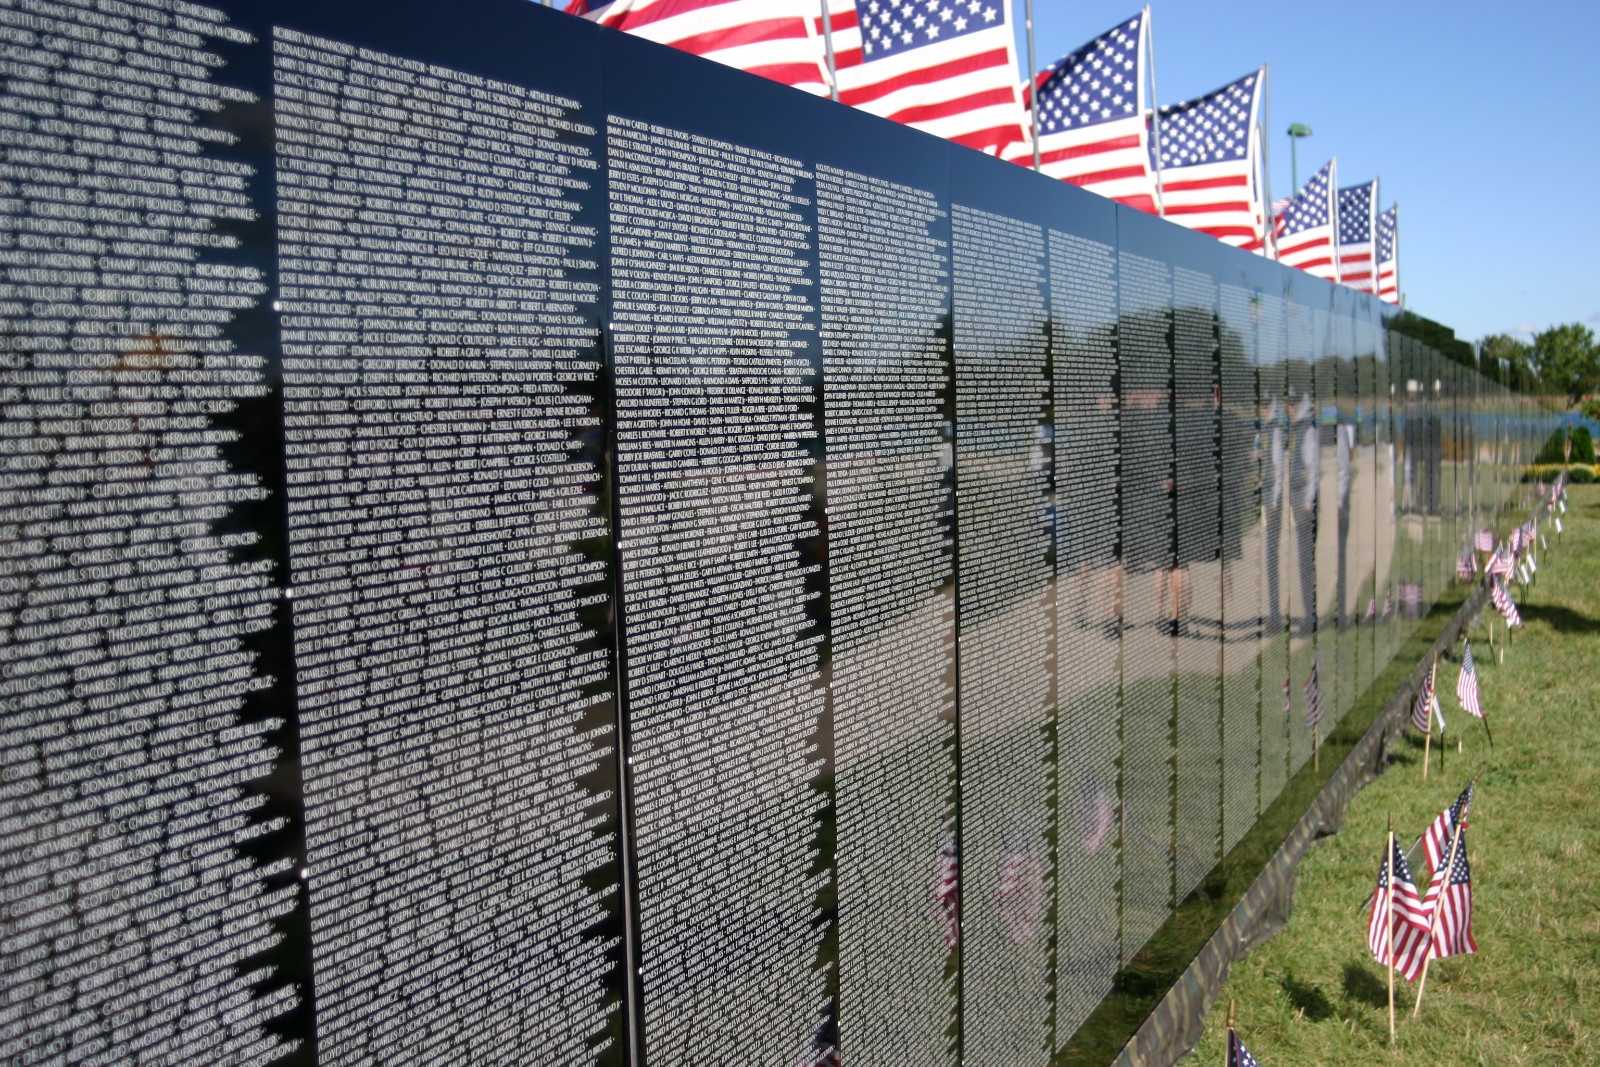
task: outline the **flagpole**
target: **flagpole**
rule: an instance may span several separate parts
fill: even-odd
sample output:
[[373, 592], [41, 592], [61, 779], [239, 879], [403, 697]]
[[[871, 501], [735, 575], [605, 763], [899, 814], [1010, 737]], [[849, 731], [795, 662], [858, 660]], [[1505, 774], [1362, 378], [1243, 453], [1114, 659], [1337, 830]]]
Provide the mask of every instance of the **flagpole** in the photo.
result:
[[837, 72], [832, 30], [830, 4], [832, 0], [820, 0], [821, 15], [831, 99], [835, 102], [839, 102], [839, 93], [837, 83]]
[[[1422, 1004], [1429, 967], [1434, 954], [1434, 940], [1442, 910], [1441, 905], [1457, 853], [1460, 838], [1466, 819], [1466, 811], [1463, 809], [1456, 821], [1447, 862], [1443, 869], [1444, 877], [1435, 900], [1430, 920], [1428, 947], [1419, 981], [1417, 998], [1412, 1015], [1417, 1019]], [[1439, 880], [1435, 871], [1435, 881]]]
[[1157, 213], [1160, 217], [1164, 217], [1165, 211], [1164, 201], [1163, 162], [1159, 97], [1157, 88], [1156, 67], [1153, 39], [1153, 26], [1150, 6], [1146, 4], [1143, 14], [1143, 23], [1149, 55], [1151, 102], [1155, 156], [1156, 197]]
[[1385, 864], [1387, 871], [1386, 881], [1387, 887], [1387, 905], [1386, 916], [1388, 957], [1387, 966], [1388, 1020], [1390, 1043], [1394, 1044], [1396, 1039], [1394, 987], [1394, 914], [1393, 909], [1394, 883], [1393, 855], [1396, 847], [1391, 814], [1388, 821], [1387, 846]]
[[1037, 103], [1038, 87], [1035, 74], [1036, 66], [1032, 0], [1025, 0], [1025, 25], [1028, 69], [1026, 79], [1029, 89], [1029, 104], [1030, 136], [1032, 147], [1033, 168], [1036, 173], [1041, 171], [1041, 158], [1038, 136]]
[[1276, 251], [1272, 239], [1274, 228], [1272, 209], [1270, 155], [1270, 140], [1269, 131], [1271, 127], [1270, 92], [1270, 64], [1263, 64], [1262, 73], [1264, 84], [1261, 92], [1264, 120], [1262, 115], [1258, 115], [1256, 131], [1261, 153], [1263, 192], [1263, 257], [1271, 260], [1276, 260]]
[[1232, 1053], [1234, 1044], [1236, 1040], [1236, 1001], [1230, 999], [1227, 1021], [1227, 1038], [1224, 1051], [1224, 1067], [1233, 1067], [1233, 1058]]

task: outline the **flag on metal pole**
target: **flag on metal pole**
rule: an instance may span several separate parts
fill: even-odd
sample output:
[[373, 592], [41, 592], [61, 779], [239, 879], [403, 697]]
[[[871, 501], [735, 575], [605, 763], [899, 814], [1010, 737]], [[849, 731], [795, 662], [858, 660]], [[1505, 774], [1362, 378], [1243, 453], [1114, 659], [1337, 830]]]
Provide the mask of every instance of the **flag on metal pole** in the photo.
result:
[[1377, 256], [1377, 294], [1380, 300], [1390, 304], [1398, 304], [1400, 300], [1398, 280], [1398, 204], [1380, 214], [1378, 221]]
[[588, 0], [571, 0], [565, 10], [594, 22], [822, 96], [831, 94], [822, 40], [814, 23], [816, 0], [612, 0], [608, 4]]
[[1260, 115], [1266, 77], [1264, 67], [1203, 96], [1159, 109], [1162, 136], [1160, 167], [1163, 213], [1169, 220], [1245, 250], [1260, 252], [1265, 249], [1266, 211], [1260, 177], [1261, 151]]
[[1339, 282], [1361, 292], [1376, 292], [1374, 267], [1376, 246], [1378, 178], [1370, 181], [1340, 189], [1338, 193], [1338, 230]]
[[[1146, 113], [1146, 86], [1150, 52], [1148, 11], [1141, 11], [1084, 44], [1035, 76], [1027, 91], [1027, 105], [1035, 108], [1041, 173], [1143, 211], [1159, 214], [1160, 203]], [[1025, 166], [1033, 166], [1033, 146], [1024, 138], [1002, 150], [1003, 159]]]
[[995, 0], [959, 5], [930, 0], [898, 0], [894, 3], [865, 0], [828, 0], [839, 102], [993, 155], [1008, 145], [1026, 142], [1026, 120], [1008, 4]]
[[1338, 161], [1330, 160], [1293, 196], [1283, 210], [1277, 233], [1279, 262], [1331, 281], [1338, 280], [1339, 268], [1337, 237], [1338, 219], [1336, 179]]

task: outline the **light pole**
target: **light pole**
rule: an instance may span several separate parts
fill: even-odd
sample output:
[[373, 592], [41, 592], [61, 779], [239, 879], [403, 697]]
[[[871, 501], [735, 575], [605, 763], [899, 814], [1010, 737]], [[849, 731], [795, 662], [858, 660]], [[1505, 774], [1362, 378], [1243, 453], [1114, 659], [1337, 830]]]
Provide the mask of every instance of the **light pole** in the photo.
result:
[[1291, 196], [1297, 194], [1299, 189], [1296, 146], [1299, 139], [1311, 136], [1313, 132], [1310, 127], [1300, 123], [1292, 123], [1288, 128], [1287, 133], [1291, 143], [1291, 159], [1292, 189]]

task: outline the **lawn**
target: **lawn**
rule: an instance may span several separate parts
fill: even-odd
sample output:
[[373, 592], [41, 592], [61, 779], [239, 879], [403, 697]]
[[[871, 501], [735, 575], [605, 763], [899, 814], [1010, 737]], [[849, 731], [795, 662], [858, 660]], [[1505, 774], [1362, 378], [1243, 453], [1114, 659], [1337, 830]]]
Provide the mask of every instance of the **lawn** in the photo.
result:
[[[1539, 557], [1539, 580], [1521, 606], [1525, 624], [1499, 664], [1488, 650], [1484, 614], [1470, 628], [1495, 747], [1454, 698], [1458, 662], [1441, 660], [1437, 686], [1451, 729], [1464, 743], [1459, 755], [1451, 741], [1447, 774], [1421, 779], [1421, 739], [1410, 737], [1386, 772], [1354, 799], [1342, 832], [1314, 846], [1300, 866], [1292, 918], [1286, 929], [1234, 966], [1206, 1022], [1206, 1038], [1186, 1063], [1221, 1064], [1228, 1002], [1236, 1001], [1240, 1036], [1264, 1066], [1380, 1062], [1495, 1065], [1600, 1064], [1600, 715], [1600, 485], [1572, 489], [1564, 536]], [[1420, 1018], [1411, 1020], [1416, 988], [1396, 975], [1398, 1040], [1393, 1053], [1388, 1048], [1385, 973], [1367, 951], [1361, 902], [1372, 892], [1389, 817], [1407, 845], [1474, 774], [1479, 782], [1469, 828], [1477, 955], [1434, 962]], [[1416, 877], [1425, 884], [1426, 867], [1418, 849]]]

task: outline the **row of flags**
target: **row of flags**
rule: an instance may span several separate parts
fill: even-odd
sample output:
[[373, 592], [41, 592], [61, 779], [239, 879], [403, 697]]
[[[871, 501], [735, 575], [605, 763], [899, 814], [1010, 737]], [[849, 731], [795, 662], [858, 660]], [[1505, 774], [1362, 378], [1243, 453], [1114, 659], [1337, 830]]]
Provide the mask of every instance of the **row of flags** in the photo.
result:
[[1426, 895], [1417, 888], [1407, 856], [1391, 832], [1369, 903], [1368, 946], [1376, 961], [1399, 972], [1409, 981], [1418, 981], [1431, 960], [1476, 953], [1477, 947], [1472, 931], [1472, 891], [1465, 830], [1475, 786], [1470, 781], [1454, 803], [1440, 813], [1425, 831], [1422, 842], [1432, 874]]
[[[1391, 1044], [1395, 1034], [1393, 972], [1418, 985], [1414, 1015], [1419, 1014], [1429, 965], [1437, 959], [1478, 953], [1473, 930], [1473, 889], [1467, 835], [1476, 782], [1470, 780], [1456, 799], [1433, 820], [1410, 848], [1404, 850], [1391, 829], [1371, 892], [1365, 901], [1367, 946], [1376, 962], [1390, 970], [1389, 1019]], [[1549, 547], [1538, 526], [1544, 515], [1558, 522], [1567, 505], [1565, 474], [1550, 485], [1539, 484], [1537, 512], [1500, 540], [1489, 526], [1474, 531], [1458, 561], [1458, 574], [1473, 581], [1479, 572], [1475, 552], [1487, 556], [1482, 570], [1494, 600], [1512, 627], [1520, 624], [1506, 581], [1535, 569], [1534, 546]], [[1461, 708], [1488, 727], [1477, 663], [1470, 640], [1465, 638], [1455, 692]], [[1436, 720], [1442, 736], [1445, 724], [1436, 689], [1436, 659], [1411, 704], [1411, 725], [1430, 736]], [[1227, 1067], [1256, 1067], [1257, 1063], [1236, 1032], [1234, 1007], [1230, 1005], [1227, 1027]], [[1427, 866], [1427, 887], [1424, 892], [1413, 872], [1413, 855], [1420, 846]], [[1308, 718], [1318, 671], [1314, 664], [1307, 686]]]
[[1062, 181], [1393, 303], [1399, 303], [1398, 208], [1379, 211], [1378, 181], [1340, 188], [1333, 159], [1290, 197], [1268, 205], [1263, 107], [1268, 73], [1265, 65], [1195, 99], [1154, 108], [1151, 12], [1147, 6], [1025, 80], [1020, 78], [1008, 0], [567, 0], [566, 11], [886, 118], [1041, 172]]

